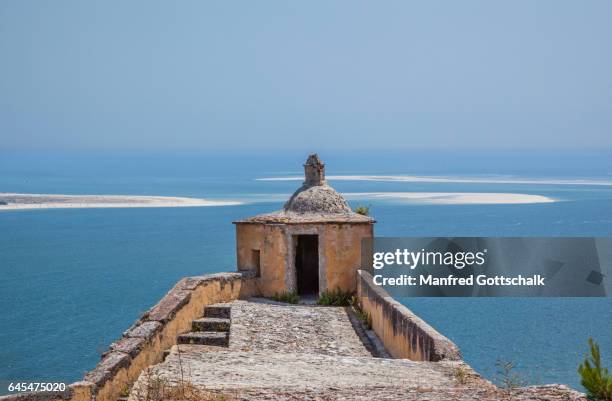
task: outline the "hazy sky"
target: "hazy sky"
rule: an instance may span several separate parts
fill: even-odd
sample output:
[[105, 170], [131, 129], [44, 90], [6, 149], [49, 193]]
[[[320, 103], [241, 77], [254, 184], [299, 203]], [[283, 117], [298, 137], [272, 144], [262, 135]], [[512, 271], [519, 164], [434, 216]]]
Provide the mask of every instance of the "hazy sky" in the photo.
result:
[[112, 149], [311, 148], [519, 148], [524, 149], [561, 148], [612, 149], [612, 1], [543, 1], [311, 1], [50, 1], [0, 0], [0, 149]]

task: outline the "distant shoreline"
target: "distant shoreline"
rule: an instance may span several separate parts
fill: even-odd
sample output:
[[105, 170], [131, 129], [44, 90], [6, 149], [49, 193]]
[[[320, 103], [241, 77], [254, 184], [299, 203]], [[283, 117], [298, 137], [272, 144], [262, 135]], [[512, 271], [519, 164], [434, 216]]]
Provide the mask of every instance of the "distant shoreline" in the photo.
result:
[[558, 202], [558, 200], [542, 195], [515, 193], [495, 193], [449, 192], [369, 192], [367, 193], [348, 193], [344, 194], [348, 200], [357, 199], [384, 199], [424, 204], [445, 205], [464, 205], [523, 204], [548, 203]]
[[[0, 211], [51, 209], [106, 208], [186, 207], [210, 207], [242, 205], [249, 202], [230, 200], [210, 200], [198, 198], [159, 196], [118, 195], [76, 195], [42, 194], [0, 193]], [[449, 205], [500, 204], [525, 204], [558, 202], [558, 200], [542, 195], [511, 193], [482, 193], [460, 192], [366, 192], [362, 193], [344, 193], [347, 199], [355, 201], [366, 200], [392, 200], [417, 204]]]
[[[602, 179], [540, 179], [488, 177], [469, 177], [423, 176], [399, 175], [327, 175], [326, 178], [331, 181], [364, 181], [387, 182], [431, 183], [451, 183], [474, 184], [510, 184], [533, 185], [575, 185], [598, 186], [612, 186], [612, 180]], [[257, 181], [299, 181], [303, 179], [301, 176], [284, 176], [282, 177], [264, 177], [254, 179]]]
[[75, 195], [41, 194], [0, 193], [0, 211], [8, 210], [56, 209], [63, 208], [131, 208], [158, 207], [200, 207], [223, 206], [230, 206], [243, 204], [243, 202], [236, 201], [216, 200], [209, 200], [196, 198], [178, 197], [156, 196], [116, 195]]

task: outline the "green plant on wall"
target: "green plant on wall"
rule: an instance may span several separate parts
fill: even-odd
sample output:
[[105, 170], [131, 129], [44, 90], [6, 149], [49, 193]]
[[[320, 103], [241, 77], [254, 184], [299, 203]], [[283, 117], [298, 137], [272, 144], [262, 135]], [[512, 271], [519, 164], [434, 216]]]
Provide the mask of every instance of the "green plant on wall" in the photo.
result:
[[371, 315], [367, 312], [363, 311], [360, 307], [354, 305], [355, 310], [357, 317], [361, 320], [367, 330], [372, 330], [372, 320]]
[[297, 304], [299, 301], [299, 296], [294, 292], [282, 292], [280, 293], [275, 293], [271, 298], [275, 301], [284, 303]]
[[598, 344], [591, 338], [589, 340], [590, 356], [586, 357], [583, 363], [579, 364], [578, 371], [581, 377], [581, 384], [587, 391], [587, 399], [594, 401], [612, 401], [612, 378], [607, 368], [602, 367], [601, 362], [601, 356]]
[[350, 306], [353, 298], [354, 292], [350, 291], [344, 291], [339, 288], [334, 289], [336, 290], [326, 290], [321, 293], [317, 301], [317, 305], [334, 306]]
[[355, 212], [355, 213], [366, 216], [369, 216], [371, 206], [369, 205], [357, 205], [354, 210]]

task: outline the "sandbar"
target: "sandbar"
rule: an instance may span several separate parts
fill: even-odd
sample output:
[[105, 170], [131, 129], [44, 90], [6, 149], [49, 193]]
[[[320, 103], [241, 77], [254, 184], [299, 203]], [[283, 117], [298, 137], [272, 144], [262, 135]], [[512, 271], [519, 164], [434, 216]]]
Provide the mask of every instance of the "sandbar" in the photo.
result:
[[75, 195], [39, 194], [0, 193], [0, 210], [18, 210], [41, 209], [72, 208], [131, 208], [136, 207], [140, 208], [147, 207], [200, 207], [240, 205], [243, 202], [227, 200], [209, 200], [196, 198], [180, 197], [158, 196], [118, 195]]

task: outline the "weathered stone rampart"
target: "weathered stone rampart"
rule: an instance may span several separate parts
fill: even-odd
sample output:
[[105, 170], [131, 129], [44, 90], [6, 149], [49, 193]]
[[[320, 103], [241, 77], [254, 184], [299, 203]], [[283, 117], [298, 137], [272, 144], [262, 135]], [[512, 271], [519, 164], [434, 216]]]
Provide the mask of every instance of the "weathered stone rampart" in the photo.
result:
[[357, 292], [361, 309], [371, 318], [372, 328], [383, 343], [388, 352], [395, 358], [405, 358], [418, 361], [461, 360], [461, 353], [455, 344], [393, 298], [382, 288], [374, 285], [371, 275], [367, 271], [359, 270], [358, 275]]
[[[176, 344], [177, 335], [189, 331], [193, 320], [201, 316], [206, 305], [232, 301], [241, 297], [242, 277], [241, 273], [221, 273], [209, 275], [183, 278], [152, 308], [123, 333], [122, 337], [110, 345], [109, 350], [103, 354], [101, 360], [94, 369], [86, 374], [83, 381], [72, 383], [65, 392], [24, 393], [0, 397], [1, 401], [23, 401], [27, 400], [46, 401], [66, 400], [75, 401], [116, 401], [130, 384], [136, 380], [144, 369], [163, 360], [164, 352]], [[242, 296], [250, 297], [248, 284]]]
[[[181, 279], [159, 302], [123, 333], [122, 337], [112, 344], [94, 369], [85, 375], [84, 380], [71, 384], [65, 392], [25, 393], [0, 397], [0, 401], [118, 401], [133, 383], [146, 385], [147, 375], [142, 372], [149, 367], [173, 383], [183, 380], [183, 363], [191, 384], [214, 394], [230, 393], [243, 400], [277, 399], [282, 400], [308, 399], [367, 400], [421, 400], [424, 392], [433, 401], [454, 399], [492, 401], [502, 399], [508, 394], [483, 379], [462, 361], [458, 348], [449, 340], [373, 284], [371, 274], [359, 270], [357, 286], [360, 307], [371, 317], [373, 328], [390, 354], [396, 359], [374, 358], [357, 335], [344, 308], [286, 305], [280, 305], [255, 299], [248, 301], [239, 300], [259, 295], [256, 279], [240, 273], [222, 273]], [[205, 307], [221, 303], [233, 309], [229, 347], [213, 347], [205, 345], [182, 345], [180, 360], [178, 355], [177, 336], [192, 330], [192, 321], [203, 317]], [[584, 396], [564, 386], [536, 386], [513, 390], [514, 400], [560, 400], [585, 401]]]

